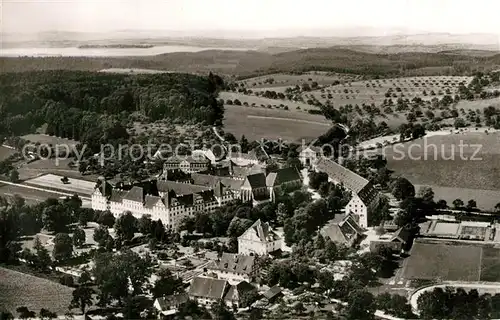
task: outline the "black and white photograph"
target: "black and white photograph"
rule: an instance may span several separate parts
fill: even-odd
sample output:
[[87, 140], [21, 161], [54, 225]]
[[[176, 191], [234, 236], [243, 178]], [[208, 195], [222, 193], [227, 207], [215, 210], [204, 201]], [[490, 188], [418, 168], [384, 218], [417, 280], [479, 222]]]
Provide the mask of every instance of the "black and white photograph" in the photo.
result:
[[500, 319], [500, 1], [493, 0], [75, 0], [0, 0], [0, 320], [309, 320]]

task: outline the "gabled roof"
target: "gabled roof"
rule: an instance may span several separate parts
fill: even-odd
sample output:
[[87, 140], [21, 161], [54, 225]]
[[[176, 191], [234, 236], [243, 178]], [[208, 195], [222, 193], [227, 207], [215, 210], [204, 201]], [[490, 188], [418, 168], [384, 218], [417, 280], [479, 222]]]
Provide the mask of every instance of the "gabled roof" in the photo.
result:
[[141, 202], [141, 204], [144, 200], [144, 189], [141, 187], [135, 186], [127, 192], [123, 197], [124, 200], [134, 201], [137, 202]]
[[191, 176], [194, 185], [202, 186], [212, 188], [217, 185], [218, 182], [221, 182], [224, 186], [228, 187], [232, 190], [239, 190], [244, 181], [235, 179], [228, 177], [221, 177], [212, 175], [196, 173], [192, 173]]
[[324, 158], [320, 158], [315, 166], [317, 170], [328, 174], [329, 178], [343, 184], [348, 189], [357, 195], [367, 205], [371, 203], [376, 197], [375, 197], [378, 192], [370, 181], [366, 179], [354, 172], [331, 160]]
[[265, 170], [261, 165], [255, 164], [249, 164], [251, 165], [244, 166], [240, 166], [234, 165], [232, 168], [232, 172], [233, 176], [243, 178], [249, 175], [257, 174], [266, 172], [265, 171]]
[[300, 146], [297, 150], [297, 152], [301, 153], [301, 152], [306, 150], [310, 150], [317, 153], [321, 152], [321, 148], [316, 146], [308, 146], [302, 147], [304, 146]]
[[163, 192], [174, 191], [178, 195], [182, 195], [196, 193], [210, 190], [210, 188], [208, 187], [197, 185], [187, 183], [183, 183], [165, 180], [161, 180], [157, 181], [157, 191]]
[[263, 222], [259, 219], [248, 229], [239, 237], [243, 237], [251, 233], [255, 233], [260, 240], [264, 242], [271, 242], [279, 239], [279, 237], [271, 228], [268, 223], [264, 222]]
[[196, 163], [203, 164], [210, 163], [210, 160], [206, 158], [204, 154], [200, 153], [197, 153], [191, 156], [172, 156], [165, 160], [165, 162], [170, 163], [179, 163], [179, 164], [184, 161], [185, 161], [189, 163]]
[[409, 239], [410, 235], [410, 234], [409, 230], [403, 227], [402, 227], [395, 232], [390, 240], [391, 242], [395, 240], [398, 240], [402, 242], [403, 243], [407, 243]]
[[159, 298], [156, 299], [158, 303], [158, 304], [162, 311], [170, 309], [171, 307], [180, 305], [188, 301], [189, 297], [186, 293], [179, 293], [181, 294], [177, 294]]
[[358, 225], [352, 216], [349, 214], [342, 217], [340, 221], [337, 217], [322, 228], [320, 232], [324, 237], [328, 237], [332, 241], [336, 243], [346, 244], [350, 244], [355, 239], [363, 234], [363, 229]]
[[279, 286], [275, 285], [264, 293], [263, 296], [268, 299], [272, 299], [278, 295], [282, 292], [282, 290]]
[[231, 285], [228, 290], [224, 297], [224, 300], [229, 301], [237, 301], [239, 302], [243, 294], [250, 291], [257, 290], [254, 286], [244, 280], [236, 285]]
[[146, 195], [145, 198], [145, 207], [150, 209], [152, 208], [160, 202], [162, 202], [163, 203], [161, 198], [157, 196], [150, 195]]
[[189, 296], [200, 298], [214, 299], [223, 299], [228, 283], [226, 280], [222, 280], [218, 279], [203, 277], [195, 277], [192, 281], [188, 292]]
[[342, 184], [347, 188], [358, 195], [370, 182], [356, 173], [329, 159], [324, 158], [320, 158], [316, 165], [317, 170], [327, 173], [330, 178]]
[[266, 184], [268, 187], [272, 187], [280, 185], [284, 183], [292, 182], [294, 181], [301, 180], [301, 177], [299, 171], [294, 167], [290, 167], [286, 168], [280, 169], [275, 172], [273, 172], [269, 173], [266, 179]]
[[255, 256], [239, 255], [237, 254], [223, 253], [222, 256], [218, 262], [214, 262], [207, 267], [207, 269], [217, 270], [234, 273], [246, 274], [250, 274], [253, 270], [255, 263]]
[[266, 178], [264, 174], [265, 173], [258, 173], [256, 174], [249, 175], [245, 178], [247, 179], [252, 189], [261, 188], [265, 188], [266, 186]]

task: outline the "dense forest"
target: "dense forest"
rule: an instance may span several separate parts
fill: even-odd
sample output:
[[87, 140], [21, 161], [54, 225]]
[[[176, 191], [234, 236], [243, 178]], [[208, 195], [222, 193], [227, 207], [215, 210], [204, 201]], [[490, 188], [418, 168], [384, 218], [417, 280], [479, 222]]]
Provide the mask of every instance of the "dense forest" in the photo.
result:
[[18, 135], [34, 131], [39, 126], [47, 123], [47, 133], [84, 142], [91, 140], [96, 142], [98, 137], [107, 141], [128, 137], [124, 126], [130, 114], [137, 113], [152, 120], [168, 119], [176, 123], [198, 123], [213, 124], [223, 118], [223, 108], [217, 104], [216, 95], [217, 87], [223, 85], [221, 78], [211, 74], [207, 77], [184, 74], [129, 75], [76, 71], [34, 71], [36, 72], [9, 73], [0, 75], [0, 135]]

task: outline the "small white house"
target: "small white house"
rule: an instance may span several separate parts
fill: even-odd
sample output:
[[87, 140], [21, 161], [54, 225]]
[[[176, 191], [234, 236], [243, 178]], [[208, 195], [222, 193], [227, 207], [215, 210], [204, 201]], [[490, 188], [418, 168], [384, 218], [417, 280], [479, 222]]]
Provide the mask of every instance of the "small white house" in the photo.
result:
[[263, 222], [259, 219], [248, 229], [238, 238], [238, 253], [246, 255], [255, 254], [262, 255], [266, 255], [270, 253], [281, 249], [282, 245], [282, 240], [275, 231], [274, 232], [268, 223]]

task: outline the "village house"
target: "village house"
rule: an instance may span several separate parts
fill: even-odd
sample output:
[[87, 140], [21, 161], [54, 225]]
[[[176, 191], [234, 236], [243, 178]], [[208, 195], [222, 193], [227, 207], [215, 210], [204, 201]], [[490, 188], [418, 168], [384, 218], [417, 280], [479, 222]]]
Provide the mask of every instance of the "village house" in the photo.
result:
[[320, 233], [323, 237], [328, 238], [333, 242], [337, 244], [343, 245], [347, 247], [351, 247], [358, 243], [361, 239], [363, 235], [364, 230], [360, 227], [351, 214], [344, 214], [342, 215], [338, 215], [320, 230]]
[[209, 307], [214, 303], [220, 300], [224, 301], [228, 307], [232, 308], [234, 306], [239, 307], [241, 303], [241, 298], [244, 293], [249, 291], [256, 290], [256, 288], [246, 281], [241, 282], [236, 285], [232, 285], [226, 280], [217, 279], [208, 277], [195, 277], [191, 282], [188, 292], [189, 298], [190, 298], [196, 301], [201, 305]]
[[278, 250], [281, 250], [282, 246], [282, 239], [272, 229], [268, 223], [263, 222], [259, 219], [238, 238], [238, 253], [245, 255], [250, 255], [254, 254], [261, 255], [267, 255]]
[[409, 230], [405, 228], [400, 228], [395, 232], [382, 235], [378, 240], [374, 240], [370, 242], [370, 251], [375, 252], [383, 248], [387, 248], [396, 253], [400, 253], [406, 246], [409, 240], [410, 234]]
[[186, 293], [182, 293], [178, 294], [165, 297], [157, 298], [154, 302], [153, 306], [157, 311], [158, 315], [158, 319], [166, 319], [173, 318], [178, 311], [180, 306], [188, 301], [189, 297]]
[[348, 214], [350, 213], [354, 215], [359, 225], [363, 228], [367, 228], [369, 223], [369, 216], [378, 206], [380, 202], [380, 193], [376, 190], [371, 182], [352, 171], [329, 159], [320, 158], [314, 166], [315, 170], [319, 172], [326, 172], [332, 182], [344, 184], [342, 185], [352, 192], [352, 198], [346, 206], [344, 211]]
[[253, 282], [257, 272], [257, 265], [255, 256], [237, 254], [223, 253], [221, 258], [217, 261], [212, 261], [206, 268], [208, 272], [214, 273], [218, 277], [216, 278], [226, 280], [231, 284], [237, 284], [243, 281], [249, 282]]

